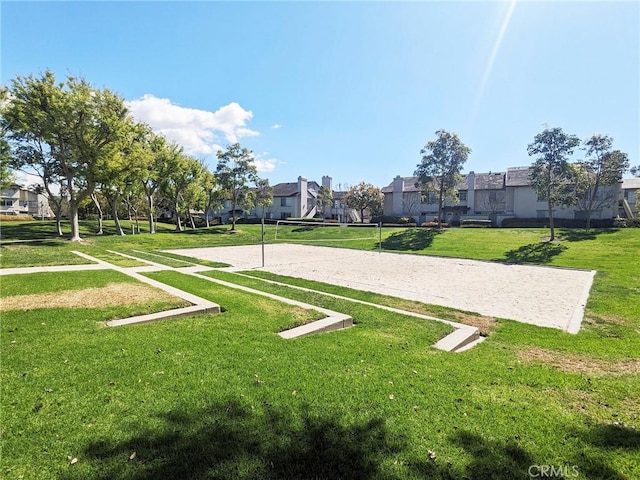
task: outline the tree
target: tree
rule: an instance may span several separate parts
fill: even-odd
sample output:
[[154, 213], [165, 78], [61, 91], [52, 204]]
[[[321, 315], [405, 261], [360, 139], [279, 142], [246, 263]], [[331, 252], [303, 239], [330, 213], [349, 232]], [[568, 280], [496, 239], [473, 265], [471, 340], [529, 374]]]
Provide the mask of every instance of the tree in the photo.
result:
[[575, 204], [576, 199], [573, 172], [568, 160], [574, 149], [580, 142], [577, 136], [564, 133], [562, 129], [556, 128], [546, 129], [534, 137], [534, 142], [528, 145], [527, 149], [529, 156], [536, 156], [530, 175], [531, 186], [536, 192], [539, 198], [545, 198], [547, 203], [550, 232], [550, 241], [555, 240], [555, 233], [553, 213], [554, 207], [561, 205], [570, 205]]
[[323, 218], [325, 218], [325, 211], [327, 207], [331, 208], [333, 205], [333, 194], [329, 188], [323, 185], [324, 186], [320, 186], [316, 199], [316, 206], [318, 211]]
[[270, 186], [268, 179], [256, 179], [255, 202], [255, 207], [261, 207], [262, 211], [261, 216], [264, 220], [266, 208], [272, 204], [273, 200], [273, 187]]
[[370, 184], [362, 182], [361, 183], [350, 188], [346, 193], [344, 197], [344, 202], [348, 207], [359, 211], [361, 222], [364, 222], [364, 212], [367, 208], [373, 216], [380, 214], [383, 208], [384, 197], [380, 189]]
[[574, 182], [576, 186], [577, 206], [586, 214], [586, 229], [590, 228], [591, 218], [594, 212], [611, 205], [618, 200], [616, 193], [612, 187], [618, 183], [629, 166], [628, 155], [617, 150], [611, 151], [613, 139], [605, 135], [595, 134], [584, 142], [584, 147], [586, 151], [585, 160], [578, 162], [574, 165]]
[[231, 145], [227, 145], [226, 150], [217, 152], [218, 163], [216, 170], [216, 176], [217, 182], [226, 193], [231, 200], [232, 216], [232, 231], [235, 231], [236, 221], [236, 209], [240, 204], [240, 199], [246, 198], [246, 191], [249, 187], [250, 182], [255, 183], [257, 179], [257, 171], [251, 151], [243, 147], [238, 143]]
[[[10, 186], [15, 180], [12, 169], [13, 160], [9, 143], [6, 138], [7, 134], [7, 126], [4, 122], [0, 122], [0, 189], [2, 189]], [[2, 113], [2, 109], [8, 104], [7, 95], [7, 91], [4, 87], [0, 87], [0, 114]]]
[[173, 165], [177, 162], [177, 158], [180, 154], [180, 148], [175, 144], [168, 144], [164, 138], [155, 134], [150, 127], [144, 125], [145, 133], [142, 148], [145, 154], [140, 157], [142, 164], [142, 168], [139, 178], [144, 190], [147, 202], [149, 230], [152, 234], [156, 232], [155, 224], [156, 206], [156, 193], [161, 190], [171, 170]]
[[3, 108], [3, 118], [8, 128], [10, 139], [21, 149], [25, 150], [34, 167], [39, 169], [41, 176], [52, 175], [61, 178], [69, 199], [71, 222], [71, 241], [79, 241], [78, 207], [91, 195], [96, 185], [95, 176], [99, 168], [112, 157], [119, 141], [128, 112], [122, 99], [108, 89], [96, 90], [85, 79], [68, 76], [66, 81], [58, 83], [53, 73], [47, 70], [40, 78], [19, 76], [11, 82], [8, 107]]
[[191, 184], [198, 181], [198, 176], [200, 172], [200, 165], [197, 160], [184, 154], [180, 148], [179, 154], [171, 159], [172, 161], [166, 181], [162, 185], [163, 194], [169, 199], [171, 206], [174, 210], [177, 216], [176, 225], [176, 231], [182, 231], [183, 229], [181, 221], [180, 212], [184, 211], [189, 217], [189, 201], [192, 200], [191, 195], [192, 192], [187, 192]]
[[436, 139], [427, 143], [421, 150], [422, 160], [414, 173], [418, 178], [416, 185], [421, 189], [421, 194], [424, 198], [430, 193], [436, 193], [438, 197], [438, 225], [440, 229], [443, 215], [443, 208], [445, 199], [457, 200], [456, 186], [462, 178], [460, 173], [464, 164], [468, 158], [471, 149], [464, 144], [455, 133], [451, 133], [444, 130], [437, 130]]

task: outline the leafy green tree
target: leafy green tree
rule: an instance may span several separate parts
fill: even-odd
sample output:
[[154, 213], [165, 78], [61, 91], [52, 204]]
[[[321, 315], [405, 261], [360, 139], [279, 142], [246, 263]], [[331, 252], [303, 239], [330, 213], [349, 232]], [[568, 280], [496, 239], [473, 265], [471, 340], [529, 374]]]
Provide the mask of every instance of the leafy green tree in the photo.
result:
[[422, 197], [427, 199], [430, 193], [435, 193], [438, 197], [438, 223], [440, 228], [443, 215], [443, 207], [446, 199], [457, 200], [456, 186], [462, 178], [460, 172], [471, 151], [459, 138], [456, 133], [451, 133], [445, 130], [437, 130], [436, 139], [425, 144], [421, 151], [422, 159], [414, 173], [418, 178], [416, 186], [420, 187]]
[[566, 134], [561, 128], [546, 129], [535, 136], [534, 142], [527, 146], [528, 155], [536, 157], [530, 175], [531, 186], [536, 192], [539, 198], [545, 198], [547, 203], [550, 231], [550, 241], [555, 240], [555, 234], [553, 210], [558, 205], [573, 205], [576, 201], [574, 178], [574, 170], [569, 163], [568, 159], [580, 142], [577, 136]]
[[[56, 175], [62, 178], [69, 201], [71, 221], [71, 241], [79, 241], [78, 207], [89, 197], [96, 187], [95, 177], [98, 169], [112, 158], [120, 140], [128, 113], [122, 98], [107, 89], [97, 90], [84, 79], [70, 76], [63, 82], [58, 83], [53, 73], [48, 71], [38, 77], [31, 75], [27, 77], [19, 76], [11, 82], [8, 107], [3, 108], [3, 117], [7, 124], [10, 139], [17, 144], [18, 148], [25, 147], [30, 151], [34, 167], [39, 167], [43, 175]], [[40, 160], [45, 156], [52, 161], [45, 161], [51, 168], [45, 173]], [[37, 144], [43, 147], [41, 152], [37, 152]]]
[[357, 185], [350, 188], [346, 193], [343, 200], [348, 207], [353, 209], [359, 211], [361, 222], [364, 222], [364, 211], [368, 209], [372, 216], [379, 214], [383, 208], [384, 197], [380, 189], [370, 184], [362, 182]]
[[593, 213], [618, 201], [615, 190], [611, 188], [621, 180], [624, 172], [628, 169], [629, 165], [628, 155], [618, 150], [612, 150], [613, 139], [607, 135], [594, 134], [583, 143], [586, 151], [585, 160], [578, 162], [574, 165], [574, 183], [576, 187], [577, 205], [586, 215], [586, 229], [590, 228]]
[[249, 184], [257, 182], [257, 171], [251, 151], [243, 147], [238, 143], [227, 146], [226, 150], [217, 152], [218, 162], [215, 175], [218, 183], [231, 200], [232, 214], [232, 232], [236, 227], [236, 208], [241, 205], [241, 199], [247, 199], [246, 193], [249, 188]]
[[261, 208], [262, 212], [261, 216], [264, 220], [265, 216], [266, 208], [272, 204], [273, 200], [273, 188], [269, 183], [269, 179], [256, 179], [255, 200], [255, 206]]
[[[13, 157], [12, 157], [9, 143], [6, 138], [7, 134], [7, 127], [4, 121], [0, 121], [0, 189], [2, 189], [10, 186], [15, 180], [12, 169]], [[2, 116], [2, 108], [8, 104], [7, 96], [7, 92], [6, 88], [0, 86], [0, 116]]]
[[170, 167], [166, 181], [162, 185], [163, 193], [168, 199], [177, 216], [176, 225], [176, 231], [183, 231], [181, 219], [181, 212], [185, 212], [186, 216], [190, 216], [188, 210], [192, 192], [188, 190], [191, 184], [197, 182], [200, 171], [200, 165], [197, 160], [184, 154], [180, 148], [179, 154], [171, 159]]
[[181, 153], [180, 148], [175, 144], [168, 144], [164, 137], [155, 134], [149, 126], [144, 126], [145, 130], [144, 139], [141, 147], [144, 153], [140, 156], [142, 168], [138, 178], [141, 183], [146, 197], [148, 213], [149, 230], [152, 234], [156, 232], [155, 224], [156, 208], [156, 196], [161, 190], [168, 177], [173, 165], [177, 162], [178, 157]]
[[330, 189], [324, 185], [320, 186], [316, 199], [316, 206], [318, 211], [323, 218], [325, 217], [327, 207], [330, 208], [333, 206], [333, 195]]

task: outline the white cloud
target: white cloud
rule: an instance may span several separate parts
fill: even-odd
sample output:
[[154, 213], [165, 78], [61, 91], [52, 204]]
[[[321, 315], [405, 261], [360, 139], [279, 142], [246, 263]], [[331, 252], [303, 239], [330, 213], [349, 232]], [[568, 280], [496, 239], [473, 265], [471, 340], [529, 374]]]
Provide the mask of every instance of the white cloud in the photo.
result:
[[282, 128], [282, 125], [278, 124], [275, 124], [270, 127], [273, 129], [278, 129]]
[[269, 152], [264, 152], [260, 154], [254, 153], [254, 163], [259, 173], [269, 173], [274, 171], [277, 166], [286, 163], [274, 158], [268, 158]]
[[250, 129], [246, 126], [247, 122], [253, 118], [253, 113], [242, 108], [238, 103], [234, 102], [221, 107], [215, 112], [183, 107], [174, 103], [169, 99], [156, 97], [148, 93], [139, 99], [126, 102], [135, 119], [149, 124], [155, 131], [182, 146], [188, 154], [212, 154], [221, 149], [220, 143], [236, 143], [240, 138], [259, 135], [259, 133]]

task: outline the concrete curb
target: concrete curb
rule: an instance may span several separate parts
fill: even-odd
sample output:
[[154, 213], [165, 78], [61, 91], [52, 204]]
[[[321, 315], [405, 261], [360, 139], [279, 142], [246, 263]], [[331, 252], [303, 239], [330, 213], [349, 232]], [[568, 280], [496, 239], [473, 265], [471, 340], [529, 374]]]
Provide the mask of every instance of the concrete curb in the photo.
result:
[[377, 304], [347, 297], [288, 284], [276, 281], [264, 279], [236, 272], [231, 272], [237, 275], [256, 280], [260, 280], [264, 282], [287, 287], [311, 293], [316, 293], [332, 297], [337, 299], [344, 300], [400, 314], [411, 316], [418, 318], [447, 324], [455, 329], [452, 333], [438, 341], [433, 347], [450, 352], [459, 352], [467, 349], [476, 344], [475, 342], [480, 343], [480, 336], [478, 328], [471, 326], [417, 313]]
[[[107, 322], [106, 326], [115, 326], [128, 325], [189, 315], [211, 313], [220, 313], [220, 306], [217, 304], [197, 296], [162, 283], [144, 276], [137, 272], [140, 267], [134, 267], [126, 268], [117, 266], [78, 251], [71, 251], [76, 255], [122, 273], [142, 282], [162, 290], [172, 295], [183, 299], [192, 304], [192, 306], [139, 316]], [[162, 264], [150, 265], [157, 269], [167, 269]], [[135, 259], [137, 258], [121, 254], [126, 257]]]

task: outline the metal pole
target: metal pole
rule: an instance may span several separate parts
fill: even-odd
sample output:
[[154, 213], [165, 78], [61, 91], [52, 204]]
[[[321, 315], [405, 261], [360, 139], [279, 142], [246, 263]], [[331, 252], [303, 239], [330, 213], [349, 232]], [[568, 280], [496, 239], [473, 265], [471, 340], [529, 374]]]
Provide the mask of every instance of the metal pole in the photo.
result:
[[383, 252], [382, 251], [382, 222], [379, 222], [379, 253]]
[[264, 221], [264, 217], [262, 217], [261, 222], [261, 239], [262, 259], [262, 268], [264, 268], [265, 264], [265, 234]]

